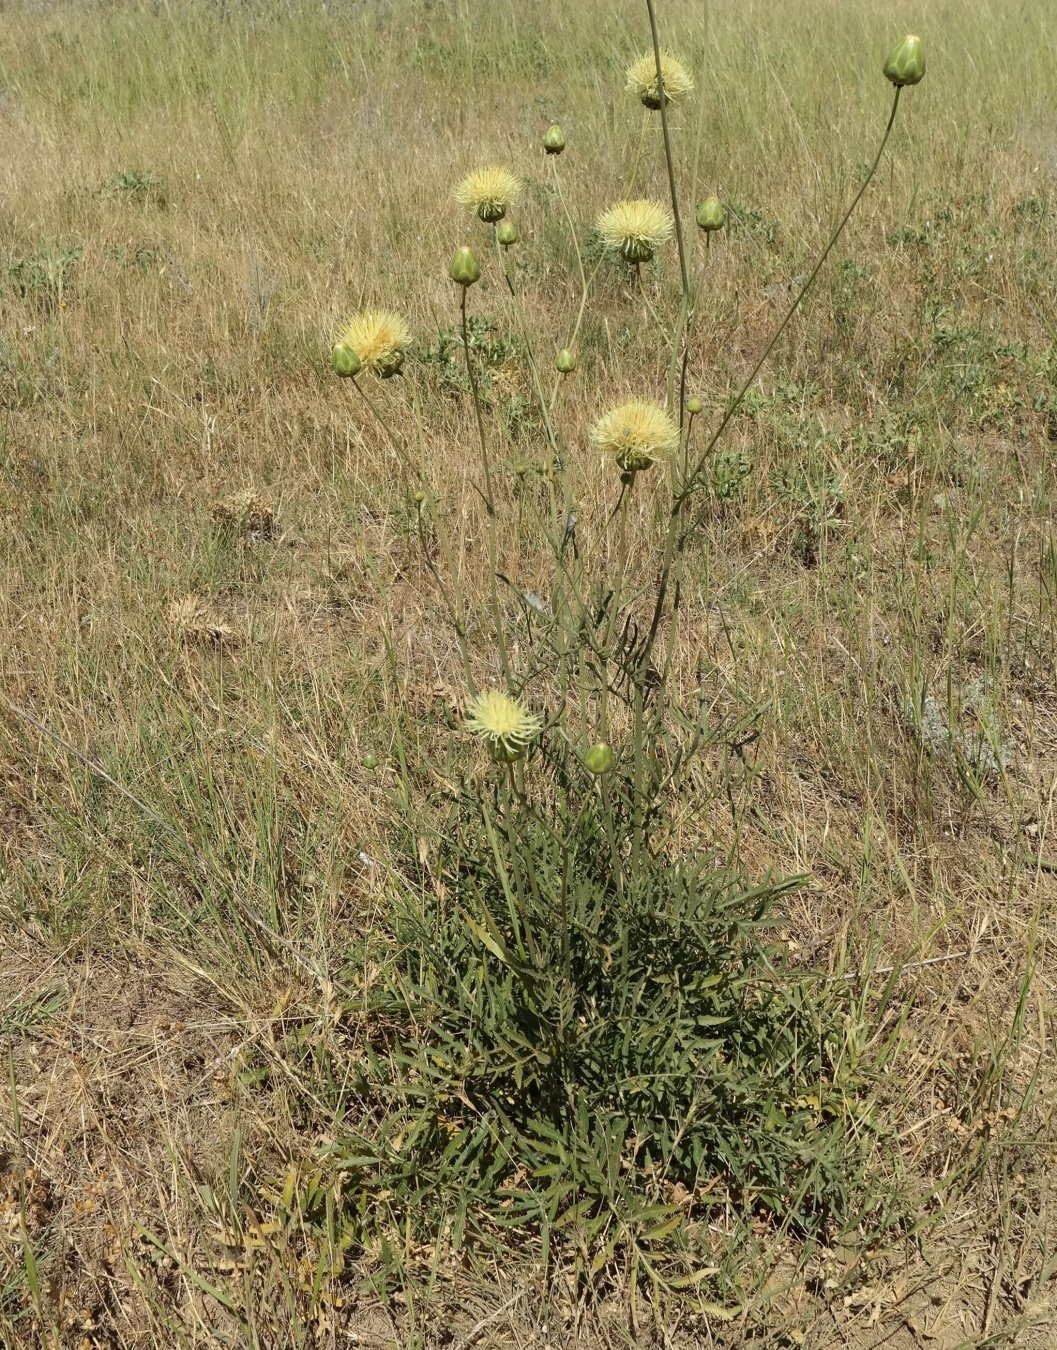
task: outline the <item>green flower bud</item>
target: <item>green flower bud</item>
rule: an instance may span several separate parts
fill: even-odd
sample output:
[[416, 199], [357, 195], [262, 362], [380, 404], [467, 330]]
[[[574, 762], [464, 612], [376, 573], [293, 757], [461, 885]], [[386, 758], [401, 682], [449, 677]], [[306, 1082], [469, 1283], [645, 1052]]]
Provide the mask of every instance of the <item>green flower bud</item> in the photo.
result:
[[627, 262], [634, 264], [648, 263], [654, 258], [654, 249], [647, 240], [640, 238], [628, 238], [621, 249], [621, 254]]
[[926, 67], [922, 41], [917, 35], [907, 35], [898, 42], [889, 55], [884, 66], [884, 73], [891, 83], [898, 87], [914, 85], [920, 82], [924, 76]]
[[559, 372], [563, 375], [571, 374], [576, 369], [576, 361], [572, 352], [568, 349], [562, 349], [558, 354], [556, 361], [556, 365]]
[[479, 264], [470, 248], [464, 246], [455, 252], [450, 267], [450, 278], [461, 286], [468, 287], [477, 282], [481, 276]]
[[692, 415], [697, 415], [701, 413], [703, 406], [701, 400], [694, 396], [687, 400], [686, 407], [687, 411]]
[[490, 758], [497, 764], [512, 764], [523, 758], [526, 747], [501, 744], [490, 744], [489, 749]]
[[566, 144], [561, 127], [557, 124], [552, 124], [548, 129], [544, 138], [544, 147], [547, 155], [557, 155], [562, 153]]
[[363, 767], [368, 770], [373, 770], [377, 768], [379, 764], [378, 756], [372, 753], [368, 753], [363, 756], [362, 763]]
[[402, 349], [396, 349], [377, 360], [375, 366], [376, 372], [381, 379], [388, 379], [398, 374], [402, 369], [406, 355]]
[[362, 363], [356, 352], [346, 345], [340, 343], [335, 345], [332, 351], [332, 366], [338, 377], [349, 378], [358, 374], [362, 367]]
[[508, 248], [516, 242], [518, 237], [516, 228], [510, 220], [505, 220], [497, 226], [497, 237], [498, 241], [504, 248]]
[[603, 741], [591, 746], [583, 756], [583, 764], [592, 775], [599, 776], [609, 773], [615, 765], [615, 758], [609, 745]]
[[413, 497], [415, 504], [421, 507], [426, 502], [426, 494], [424, 490], [419, 489], [414, 492]]
[[699, 227], [708, 234], [722, 229], [725, 223], [725, 212], [719, 198], [715, 196], [711, 196], [697, 205], [696, 220]]

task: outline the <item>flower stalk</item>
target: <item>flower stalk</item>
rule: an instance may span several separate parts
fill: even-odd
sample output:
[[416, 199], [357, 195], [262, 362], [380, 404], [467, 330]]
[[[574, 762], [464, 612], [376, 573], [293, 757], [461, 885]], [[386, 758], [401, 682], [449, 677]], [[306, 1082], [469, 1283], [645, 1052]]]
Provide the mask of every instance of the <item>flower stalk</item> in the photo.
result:
[[467, 310], [468, 285], [461, 284], [459, 288], [461, 326], [464, 356], [475, 415], [484, 480], [484, 500], [487, 517], [489, 595], [497, 648], [504, 677], [510, 682], [511, 670], [499, 600], [497, 579], [498, 557], [496, 509], [491, 463], [476, 372], [471, 352]]
[[[642, 669], [645, 670], [658, 634], [667, 595], [673, 559], [679, 539], [684, 538], [681, 521], [684, 505], [698, 483], [712, 451], [740, 406], [754, 381], [807, 294], [873, 178], [888, 141], [897, 114], [902, 86], [896, 85], [889, 117], [878, 148], [867, 174], [829, 239], [820, 256], [759, 357], [728, 407], [697, 461], [676, 490], [671, 511], [653, 616], [641, 658]], [[652, 18], [653, 0], [646, 0]]]

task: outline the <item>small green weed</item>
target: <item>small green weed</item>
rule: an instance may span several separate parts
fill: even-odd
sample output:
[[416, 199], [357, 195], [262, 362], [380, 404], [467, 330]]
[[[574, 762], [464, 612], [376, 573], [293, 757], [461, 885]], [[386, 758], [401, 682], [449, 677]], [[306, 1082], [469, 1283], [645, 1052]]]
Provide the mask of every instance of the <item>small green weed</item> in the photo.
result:
[[142, 204], [148, 202], [158, 205], [164, 205], [165, 197], [161, 177], [152, 170], [134, 168], [117, 172], [103, 186], [101, 191], [104, 196]]
[[83, 255], [83, 249], [77, 245], [68, 245], [60, 249], [47, 248], [33, 254], [11, 259], [6, 268], [9, 282], [20, 299], [44, 312], [49, 312], [60, 306], [67, 288], [66, 276]]
[[744, 480], [749, 476], [752, 470], [751, 462], [745, 451], [738, 449], [725, 449], [717, 454], [712, 473], [712, 488], [717, 498], [722, 502], [733, 500], [739, 493]]
[[732, 237], [751, 241], [768, 248], [776, 248], [779, 244], [781, 236], [781, 228], [777, 221], [769, 218], [758, 208], [728, 198], [724, 203]]
[[[519, 350], [516, 340], [502, 332], [494, 320], [486, 316], [470, 315], [467, 324], [472, 359], [479, 364], [483, 391], [491, 390], [497, 372], [504, 371], [517, 361]], [[441, 330], [435, 343], [427, 347], [419, 357], [420, 362], [437, 369], [441, 388], [448, 392], [470, 392], [464, 361], [462, 333], [456, 329], [446, 327]]]

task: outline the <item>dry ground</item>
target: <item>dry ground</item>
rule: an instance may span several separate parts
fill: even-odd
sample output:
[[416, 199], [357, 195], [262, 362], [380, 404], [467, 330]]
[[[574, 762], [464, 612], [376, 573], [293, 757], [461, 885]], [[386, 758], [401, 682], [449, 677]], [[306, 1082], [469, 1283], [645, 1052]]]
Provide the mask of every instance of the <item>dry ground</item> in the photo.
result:
[[[751, 743], [703, 761], [687, 834], [726, 849], [750, 873], [805, 873], [784, 929], [790, 952], [834, 978], [863, 981], [864, 1057], [884, 1047], [887, 1176], [914, 1194], [923, 1230], [876, 1253], [767, 1245], [722, 1309], [673, 1305], [660, 1328], [617, 1293], [588, 1305], [541, 1284], [531, 1250], [485, 1266], [408, 1249], [399, 1288], [368, 1283], [388, 1257], [297, 1234], [273, 1219], [285, 1178], [311, 1175], [335, 1130], [324, 1086], [354, 1066], [389, 893], [400, 876], [397, 752], [423, 790], [448, 773], [463, 686], [450, 622], [419, 549], [412, 490], [375, 423], [328, 371], [331, 333], [360, 302], [402, 309], [417, 334], [407, 378], [376, 390], [384, 418], [409, 437], [454, 538], [481, 679], [491, 675], [471, 408], [437, 340], [457, 319], [446, 259], [469, 236], [487, 261], [474, 312], [493, 321], [492, 411], [506, 430], [500, 568], [523, 589], [548, 594], [537, 427], [511, 315], [482, 227], [470, 226], [450, 198], [457, 176], [481, 161], [504, 160], [527, 178], [515, 265], [537, 351], [564, 344], [580, 298], [574, 251], [538, 145], [549, 119], [566, 127], [563, 186], [584, 244], [596, 211], [628, 187], [666, 194], [657, 132], [622, 91], [624, 62], [647, 43], [645, 6], [392, 2], [372, 5], [5, 5], [0, 35], [0, 1038], [8, 1071], [0, 1100], [0, 1331], [11, 1346], [754, 1344], [784, 1346], [1047, 1347], [1056, 1343], [1053, 1158], [1057, 744], [1055, 473], [1057, 382], [1057, 41], [1046, 3], [664, 3], [665, 32], [701, 73], [698, 97], [672, 117], [688, 203], [715, 187], [733, 207], [731, 227], [710, 253], [691, 373], [708, 420], [750, 365], [870, 159], [887, 110], [883, 51], [908, 26], [926, 37], [930, 74], [906, 99], [882, 169], [805, 309], [778, 346], [696, 507], [674, 680], [688, 690], [705, 667], [716, 708], [758, 708]], [[559, 408], [584, 553], [607, 567], [612, 483], [586, 445], [587, 422], [612, 397], [664, 389], [666, 356], [656, 329], [679, 305], [674, 254], [634, 289], [615, 268], [600, 271]], [[659, 478], [635, 497], [632, 575], [649, 595], [665, 490]], [[891, 968], [897, 975], [880, 1021], [873, 1001]]]

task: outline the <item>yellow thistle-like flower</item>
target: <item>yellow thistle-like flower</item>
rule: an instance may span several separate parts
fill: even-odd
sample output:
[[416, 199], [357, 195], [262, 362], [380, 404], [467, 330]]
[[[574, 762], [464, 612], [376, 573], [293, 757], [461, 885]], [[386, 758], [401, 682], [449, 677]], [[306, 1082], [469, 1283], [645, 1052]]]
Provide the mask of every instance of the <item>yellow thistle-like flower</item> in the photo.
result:
[[664, 408], [648, 400], [634, 399], [619, 405], [602, 415], [593, 425], [590, 436], [593, 445], [614, 457], [621, 471], [632, 472], [648, 469], [656, 460], [671, 454], [679, 445], [679, 432], [674, 420]]
[[509, 762], [520, 758], [528, 744], [537, 736], [542, 727], [542, 719], [529, 711], [521, 701], [501, 691], [486, 689], [471, 700], [466, 709], [466, 728], [486, 742], [494, 758]]
[[355, 315], [337, 337], [334, 347], [349, 349], [358, 359], [362, 369], [373, 371], [383, 379], [398, 374], [403, 365], [407, 348], [413, 338], [404, 320], [392, 311], [368, 309]]
[[[652, 110], [657, 110], [662, 106], [657, 77], [657, 64], [654, 53], [651, 49], [627, 67], [627, 88], [637, 94], [643, 105]], [[692, 76], [682, 61], [669, 50], [661, 50], [660, 65], [666, 103], [677, 101], [692, 91], [694, 84]]]
[[674, 224], [670, 211], [659, 202], [649, 199], [633, 199], [619, 202], [601, 213], [596, 222], [596, 229], [606, 250], [620, 254], [628, 263], [650, 262], [656, 249], [670, 237]]
[[455, 196], [458, 204], [474, 211], [480, 219], [488, 223], [496, 223], [504, 217], [508, 208], [517, 199], [522, 187], [522, 180], [503, 167], [492, 166], [472, 171], [459, 184]]

